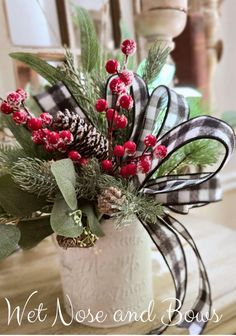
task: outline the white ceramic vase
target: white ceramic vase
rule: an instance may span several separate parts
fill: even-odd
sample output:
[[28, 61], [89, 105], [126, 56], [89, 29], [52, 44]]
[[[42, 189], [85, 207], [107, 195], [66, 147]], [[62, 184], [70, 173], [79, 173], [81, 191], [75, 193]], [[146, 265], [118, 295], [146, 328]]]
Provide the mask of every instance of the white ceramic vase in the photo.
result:
[[[113, 220], [105, 220], [102, 225], [105, 236], [100, 238], [96, 243], [94, 247], [88, 248], [71, 248], [64, 250], [58, 246], [60, 261], [60, 267], [65, 309], [71, 317], [73, 308], [73, 316], [78, 322], [95, 327], [114, 327], [130, 323], [139, 318], [142, 313], [147, 310], [150, 303], [153, 297], [152, 284], [151, 241], [143, 226], [135, 216], [129, 225], [120, 230], [116, 230]], [[88, 314], [86, 319], [81, 320], [81, 316]], [[76, 312], [79, 312], [79, 322], [76, 316]], [[94, 320], [97, 314], [102, 317]]]

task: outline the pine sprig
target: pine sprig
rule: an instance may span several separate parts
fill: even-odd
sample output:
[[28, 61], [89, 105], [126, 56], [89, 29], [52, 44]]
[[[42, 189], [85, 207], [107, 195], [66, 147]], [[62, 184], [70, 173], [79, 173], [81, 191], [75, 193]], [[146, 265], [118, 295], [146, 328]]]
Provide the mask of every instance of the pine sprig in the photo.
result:
[[190, 166], [201, 166], [202, 168], [216, 164], [223, 151], [223, 145], [219, 144], [219, 142], [214, 140], [200, 139], [202, 140], [197, 140], [190, 143], [181, 148], [174, 154], [165, 162], [161, 166], [155, 174], [155, 177], [181, 173], [186, 168]]
[[104, 120], [100, 120], [100, 115], [96, 112], [94, 106], [97, 99], [105, 94], [105, 72], [102, 72], [98, 75], [97, 71], [94, 70], [90, 72], [82, 70], [81, 68], [76, 68], [74, 61], [73, 56], [69, 50], [66, 50], [65, 55], [66, 60], [64, 64], [60, 67], [60, 71], [64, 73], [66, 77], [70, 78], [74, 83], [76, 83], [79, 96], [84, 98], [80, 98], [80, 106], [85, 112], [89, 119], [97, 129], [104, 133], [105, 133], [105, 127]]
[[100, 166], [97, 160], [92, 158], [86, 166], [82, 166], [78, 169], [77, 173], [76, 182], [76, 189], [77, 197], [89, 200], [93, 200], [96, 199], [98, 192], [99, 185], [99, 181], [101, 174]]
[[163, 215], [163, 210], [162, 206], [155, 201], [155, 199], [147, 195], [143, 194], [137, 192], [137, 189], [133, 182], [129, 182], [128, 184], [124, 184], [121, 190], [124, 196], [124, 200], [121, 206], [120, 212], [114, 213], [114, 218], [116, 222], [117, 227], [122, 227], [129, 224], [131, 219], [135, 215], [139, 217], [143, 221], [154, 224], [156, 223], [157, 217]]
[[153, 44], [149, 50], [145, 65], [143, 70], [143, 74], [142, 76], [144, 80], [147, 84], [150, 84], [156, 79], [165, 63], [170, 52], [170, 48], [165, 46], [160, 45], [158, 41]]
[[19, 158], [23, 157], [27, 157], [27, 155], [23, 149], [19, 146], [18, 145], [14, 146], [5, 144], [0, 144], [0, 170], [2, 174], [3, 172], [7, 173]]
[[11, 169], [11, 175], [15, 183], [20, 186], [21, 189], [30, 193], [34, 194], [38, 196], [45, 196], [49, 199], [53, 198], [58, 190], [58, 187], [55, 179], [51, 171], [51, 161], [42, 161], [38, 159], [26, 158], [20, 158], [14, 165]]

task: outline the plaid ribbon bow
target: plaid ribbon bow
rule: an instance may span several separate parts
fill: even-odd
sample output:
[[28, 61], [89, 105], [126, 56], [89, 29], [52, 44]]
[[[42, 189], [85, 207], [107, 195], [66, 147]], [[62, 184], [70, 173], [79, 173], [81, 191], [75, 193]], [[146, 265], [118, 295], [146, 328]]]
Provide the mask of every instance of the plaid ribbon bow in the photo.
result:
[[[139, 176], [140, 187], [138, 191], [151, 195], [156, 198], [157, 202], [178, 213], [187, 214], [190, 208], [204, 205], [221, 199], [221, 191], [217, 174], [229, 158], [235, 146], [235, 137], [234, 132], [230, 126], [224, 122], [213, 117], [203, 116], [189, 120], [189, 109], [184, 97], [164, 86], [158, 86], [149, 98], [147, 86], [140, 76], [135, 75], [130, 91], [134, 101], [133, 120], [129, 138], [137, 143], [137, 151], [140, 155], [144, 149], [143, 141], [146, 135], [152, 133], [159, 139], [156, 145], [165, 145], [168, 150], [168, 155], [163, 159], [153, 159], [151, 170], [146, 176]], [[211, 315], [211, 291], [206, 269], [195, 243], [187, 229], [166, 211], [164, 216], [157, 218], [156, 224], [141, 222], [164, 259], [170, 271], [175, 288], [176, 300], [175, 312], [171, 316], [169, 323], [173, 322], [184, 302], [187, 288], [187, 260], [181, 239], [185, 240], [192, 250], [198, 262], [199, 274], [199, 287], [197, 296], [193, 304], [189, 318], [179, 323], [178, 327], [188, 329], [190, 334], [201, 334], [208, 323], [206, 317]], [[218, 166], [211, 172], [199, 172], [180, 175], [169, 175], [156, 178], [155, 173], [178, 149], [197, 139], [213, 139], [219, 141], [225, 148], [225, 154]], [[42, 109], [53, 114], [59, 110], [67, 108], [78, 112], [80, 116], [86, 118], [86, 112], [81, 109], [75, 101], [68, 90], [63, 84], [59, 83], [48, 91], [35, 97]], [[106, 98], [110, 106], [115, 99], [109, 90], [109, 82], [113, 77], [109, 78], [106, 88]], [[161, 334], [168, 326], [162, 324], [150, 332], [150, 334]]]

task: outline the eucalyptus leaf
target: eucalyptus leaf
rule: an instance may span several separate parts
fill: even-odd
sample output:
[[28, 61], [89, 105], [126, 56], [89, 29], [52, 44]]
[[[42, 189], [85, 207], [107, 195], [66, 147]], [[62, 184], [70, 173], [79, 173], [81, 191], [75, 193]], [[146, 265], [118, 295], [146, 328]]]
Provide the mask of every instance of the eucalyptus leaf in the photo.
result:
[[101, 56], [95, 27], [91, 18], [89, 14], [86, 9], [79, 7], [77, 9], [77, 22], [80, 29], [81, 52], [81, 57], [82, 65], [84, 70], [90, 72], [97, 66], [100, 64], [100, 60]]
[[77, 200], [75, 187], [76, 183], [76, 175], [73, 162], [69, 159], [61, 159], [63, 160], [59, 160], [52, 163], [51, 170], [56, 180], [58, 186], [65, 200], [68, 205], [72, 210], [76, 210], [77, 208]]
[[0, 224], [0, 260], [8, 256], [17, 249], [19, 240], [20, 240], [20, 233], [19, 229], [15, 226], [14, 225], [10, 225]]
[[71, 210], [68, 206], [64, 199], [60, 199], [58, 198], [55, 202], [53, 208], [50, 220], [51, 226], [53, 230], [56, 234], [61, 235], [67, 237], [78, 237], [83, 231], [82, 221], [80, 224], [76, 221], [75, 221]]
[[0, 201], [1, 207], [5, 210], [7, 214], [13, 215], [18, 217], [22, 217], [30, 215], [34, 212], [43, 208], [47, 203], [45, 199], [41, 197], [37, 197], [34, 195], [24, 191], [19, 188], [13, 181], [10, 175], [5, 175], [0, 177]]
[[44, 217], [37, 218], [35, 219], [27, 220], [23, 220], [18, 223], [17, 227], [19, 228], [21, 235], [19, 242], [19, 246], [24, 249], [28, 249], [32, 248], [45, 238], [53, 233], [53, 231], [50, 224], [50, 219], [49, 215]]
[[87, 203], [87, 202], [81, 205], [79, 203], [79, 207], [82, 211], [84, 215], [86, 215], [88, 223], [88, 225], [92, 233], [99, 237], [104, 236], [104, 233], [102, 229], [99, 221], [94, 211], [94, 209], [91, 203]]

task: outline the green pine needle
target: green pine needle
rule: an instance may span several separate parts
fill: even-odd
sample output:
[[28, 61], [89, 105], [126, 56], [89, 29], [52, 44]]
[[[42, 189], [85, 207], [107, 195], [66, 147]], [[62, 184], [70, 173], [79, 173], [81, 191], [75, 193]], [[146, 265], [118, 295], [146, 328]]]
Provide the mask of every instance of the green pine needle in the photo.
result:
[[165, 46], [160, 45], [160, 41], [159, 43], [158, 41], [153, 44], [149, 50], [145, 65], [143, 70], [143, 74], [142, 76], [144, 80], [147, 84], [150, 84], [156, 79], [165, 63], [170, 52], [170, 48]]
[[192, 142], [188, 144], [181, 148], [174, 154], [165, 162], [160, 167], [155, 174], [155, 176], [163, 176], [171, 174], [177, 174], [182, 172], [190, 166], [201, 166], [202, 168], [213, 165], [218, 162], [219, 158], [224, 152], [224, 147], [219, 142], [214, 140], [201, 139]]
[[42, 161], [38, 159], [26, 158], [20, 158], [14, 165], [11, 169], [11, 175], [15, 183], [19, 185], [21, 189], [30, 193], [34, 194], [38, 196], [45, 196], [49, 199], [53, 198], [58, 190], [58, 187], [55, 179], [51, 171], [51, 161]]

